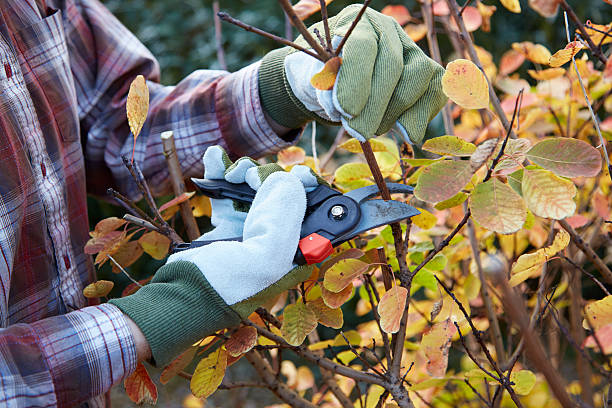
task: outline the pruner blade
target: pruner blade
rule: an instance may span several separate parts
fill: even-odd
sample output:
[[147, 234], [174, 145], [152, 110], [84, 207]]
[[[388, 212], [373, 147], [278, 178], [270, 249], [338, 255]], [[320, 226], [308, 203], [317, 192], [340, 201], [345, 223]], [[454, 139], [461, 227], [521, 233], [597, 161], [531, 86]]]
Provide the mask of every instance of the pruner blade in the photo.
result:
[[[361, 203], [380, 194], [379, 189], [377, 185], [372, 185], [360, 188], [348, 192], [343, 195], [350, 197], [358, 203]], [[391, 194], [397, 193], [412, 194], [414, 189], [410, 186], [404, 184], [387, 182], [385, 183]]]
[[333, 242], [334, 244], [346, 241], [362, 233], [374, 228], [385, 225], [404, 220], [414, 216], [420, 214], [419, 210], [403, 202], [392, 200], [387, 201], [383, 200], [371, 200], [360, 203], [361, 215], [360, 221], [354, 229], [340, 237], [337, 237]]

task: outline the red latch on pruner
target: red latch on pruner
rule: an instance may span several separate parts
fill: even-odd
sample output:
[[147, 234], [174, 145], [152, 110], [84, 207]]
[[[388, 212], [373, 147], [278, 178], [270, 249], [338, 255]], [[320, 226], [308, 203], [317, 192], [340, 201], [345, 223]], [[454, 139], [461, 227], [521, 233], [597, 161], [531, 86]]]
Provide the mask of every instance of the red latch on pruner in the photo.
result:
[[330, 240], [316, 233], [313, 233], [299, 240], [299, 248], [304, 258], [309, 265], [321, 262], [333, 253], [333, 247]]

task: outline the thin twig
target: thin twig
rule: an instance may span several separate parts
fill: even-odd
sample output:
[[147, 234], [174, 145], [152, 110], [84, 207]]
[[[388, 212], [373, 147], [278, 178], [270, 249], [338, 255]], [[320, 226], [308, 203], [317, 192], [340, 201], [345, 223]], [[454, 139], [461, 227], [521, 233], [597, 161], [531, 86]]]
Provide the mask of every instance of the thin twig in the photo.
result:
[[110, 255], [106, 255], [114, 265], [131, 281], [139, 287], [141, 288], [143, 287], [138, 281], [131, 277], [127, 271]]
[[588, 243], [582, 238], [566, 220], [559, 220], [558, 222], [570, 235], [574, 243], [594, 265], [599, 272], [607, 283], [612, 283], [612, 272], [599, 256], [595, 253]]
[[295, 12], [289, 0], [278, 0], [279, 5], [281, 6], [285, 13], [290, 19], [294, 26], [302, 36], [305, 41], [310, 45], [319, 56], [322, 61], [326, 61], [330, 59], [331, 55], [324, 49], [312, 35], [308, 30], [304, 24], [299, 18]]
[[132, 215], [133, 214], [124, 214], [123, 219], [130, 223], [134, 224], [146, 229], [153, 231], [160, 232], [159, 228], [147, 221]]
[[[185, 193], [186, 189], [184, 181], [184, 177], [179, 162], [172, 131], [161, 132], [162, 146], [168, 169], [171, 183], [175, 196], [178, 197]], [[179, 204], [180, 213], [189, 239], [193, 241], [197, 239], [200, 235], [199, 228], [192, 211], [191, 204], [188, 200]]]
[[371, 0], [365, 0], [363, 5], [349, 28], [336, 49], [334, 53], [335, 56], [339, 56], [346, 42], [354, 29], [367, 9], [368, 6]]
[[112, 188], [108, 188], [107, 193], [119, 204], [125, 209], [133, 215], [141, 218], [153, 224], [157, 223], [150, 216], [143, 211], [131, 200]]
[[326, 0], [318, 0], [320, 1], [322, 21], [323, 21], [324, 29], [326, 44], [326, 49], [328, 53], [332, 54], [333, 52], [332, 40], [330, 31], [329, 26], [328, 17], [327, 4]]
[[219, 12], [218, 15], [221, 20], [228, 22], [242, 28], [247, 31], [252, 32], [259, 35], [285, 45], [292, 47], [309, 55], [319, 60], [324, 61], [319, 55], [289, 40], [282, 37], [277, 36], [260, 29], [247, 24], [239, 20], [232, 17], [225, 12]]
[[561, 254], [561, 258], [565, 260], [565, 261], [569, 263], [577, 269], [584, 274], [596, 284], [606, 295], [606, 296], [610, 296], [611, 294], [603, 284], [603, 283], [579, 265], [566, 256]]
[[223, 70], [227, 70], [227, 65], [225, 59], [225, 55], [223, 47], [222, 32], [221, 22], [218, 14], [219, 12], [219, 0], [213, 0], [213, 12], [215, 33], [215, 37], [217, 56], [218, 61], [220, 65]]
[[[581, 76], [576, 63], [574, 55], [572, 53], [572, 63], [574, 67], [584, 98], [591, 115], [591, 117], [598, 135], [604, 158], [606, 162], [609, 173], [609, 176], [612, 181], [612, 165], [611, 165], [606, 146], [606, 141], [603, 137], [599, 126], [599, 122], [594, 112], [590, 101], [588, 96]], [[570, 38], [568, 22], [567, 17], [567, 10], [564, 14], [565, 27], [568, 43], [571, 41]], [[565, 1], [566, 0], [561, 0], [561, 4], [565, 4], [571, 10]], [[590, 40], [590, 36], [586, 38]]]

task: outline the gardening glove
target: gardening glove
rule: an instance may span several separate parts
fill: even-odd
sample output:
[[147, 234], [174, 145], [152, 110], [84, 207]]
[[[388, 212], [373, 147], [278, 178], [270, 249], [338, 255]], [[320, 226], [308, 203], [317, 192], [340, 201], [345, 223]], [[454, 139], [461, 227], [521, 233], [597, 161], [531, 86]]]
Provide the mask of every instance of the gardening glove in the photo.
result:
[[[222, 206], [214, 205], [212, 218], [218, 221], [217, 228], [225, 225], [223, 232], [239, 232], [244, 241], [220, 241], [174, 254], [169, 257], [166, 264], [157, 271], [152, 281], [132, 295], [110, 301], [134, 321], [142, 331], [148, 341], [155, 365], [164, 366], [186, 348], [200, 339], [221, 329], [237, 325], [265, 301], [307, 279], [311, 273], [310, 266], [297, 267], [292, 263], [298, 246], [301, 227], [306, 207], [306, 188], [315, 188], [319, 181], [306, 166], [295, 166], [291, 172], [286, 172], [276, 165], [259, 166], [250, 160], [243, 159], [225, 168], [228, 162], [221, 147], [208, 148], [205, 155], [206, 177], [221, 178], [238, 183], [246, 182], [257, 192], [249, 211], [243, 219], [230, 208], [231, 200]], [[225, 217], [214, 213], [220, 209], [225, 209]], [[214, 234], [214, 230], [201, 238], [208, 239]], [[241, 230], [237, 225], [243, 222]]]
[[[271, 52], [263, 58], [259, 72], [259, 93], [264, 108], [270, 117], [283, 126], [294, 128], [302, 126], [311, 119], [327, 124], [342, 125], [349, 134], [361, 141], [387, 132], [392, 128], [408, 142], [421, 145], [427, 125], [446, 103], [446, 98], [442, 91], [441, 80], [444, 70], [441, 66], [426, 56], [408, 36], [394, 19], [368, 8], [346, 42], [341, 52], [342, 62], [333, 89], [328, 91], [316, 90], [310, 83], [311, 77], [322, 69], [324, 63], [291, 47], [282, 48]], [[361, 5], [350, 5], [328, 21], [334, 50], [346, 33], [359, 12]], [[325, 33], [322, 21], [309, 28], [312, 33], [316, 27], [320, 33]], [[311, 48], [301, 37], [295, 41], [306, 48]]]

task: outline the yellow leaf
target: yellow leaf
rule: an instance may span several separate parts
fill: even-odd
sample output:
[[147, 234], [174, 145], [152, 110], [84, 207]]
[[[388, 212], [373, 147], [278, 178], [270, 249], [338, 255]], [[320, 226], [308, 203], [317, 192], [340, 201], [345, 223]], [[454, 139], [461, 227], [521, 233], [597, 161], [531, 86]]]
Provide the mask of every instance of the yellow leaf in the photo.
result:
[[332, 90], [339, 70], [342, 62], [342, 57], [333, 57], [326, 62], [323, 67], [321, 71], [317, 73], [311, 78], [310, 82], [313, 87], [320, 90]]
[[437, 219], [435, 215], [426, 210], [421, 208], [417, 208], [421, 213], [417, 215], [412, 217], [411, 220], [414, 224], [420, 228], [425, 230], [430, 229], [437, 223]]
[[588, 304], [585, 308], [585, 315], [589, 318], [588, 323], [586, 319], [583, 323], [583, 327], [588, 328], [591, 326], [596, 331], [611, 323], [612, 323], [612, 294], [602, 299]]
[[141, 75], [138, 75], [132, 82], [129, 89], [126, 103], [127, 117], [130, 128], [135, 140], [138, 136], [147, 117], [149, 105], [149, 90], [146, 84], [145, 78]]
[[401, 318], [403, 314], [406, 302], [408, 292], [406, 288], [396, 285], [387, 291], [381, 298], [377, 308], [380, 318], [380, 323], [382, 330], [386, 333], [395, 333], [399, 330]]
[[160, 260], [166, 257], [169, 249], [170, 241], [167, 237], [155, 231], [151, 231], [144, 234], [137, 240], [145, 252], [155, 259]]
[[365, 186], [375, 184], [371, 180], [373, 177], [368, 165], [364, 163], [347, 163], [340, 166], [335, 172], [333, 181], [341, 187], [349, 190]]
[[111, 281], [103, 280], [99, 280], [86, 286], [83, 290], [83, 295], [87, 298], [94, 298], [103, 297], [107, 295], [112, 289], [115, 284]]
[[496, 10], [496, 6], [490, 5], [486, 5], [477, 0], [477, 8], [480, 13], [482, 17], [482, 30], [486, 32], [490, 32], [490, 19]]
[[324, 300], [320, 297], [316, 299], [307, 303], [307, 307], [313, 311], [317, 317], [318, 322], [325, 326], [330, 327], [336, 329], [340, 329], [343, 325], [343, 316], [342, 309], [338, 308], [331, 308], [325, 304]]
[[573, 182], [559, 177], [547, 170], [529, 170], [525, 169], [523, 173], [522, 184], [523, 197], [528, 208], [536, 215], [544, 218], [561, 219], [573, 215], [576, 208], [576, 204], [573, 198], [576, 194], [576, 188]]
[[500, 0], [500, 1], [505, 8], [514, 13], [519, 13], [521, 12], [521, 8], [519, 0]]
[[528, 70], [528, 74], [533, 78], [540, 81], [548, 80], [552, 79], [557, 78], [565, 74], [565, 69], [561, 68], [548, 68], [550, 69], [539, 70], [541, 71], [532, 70]]
[[[346, 150], [352, 153], [363, 153], [362, 147], [360, 142], [356, 138], [352, 138], [339, 145], [338, 148]], [[373, 152], [384, 152], [388, 150], [385, 144], [379, 140], [373, 138], [368, 140]]]
[[421, 149], [440, 155], [465, 156], [470, 156], [476, 149], [475, 145], [456, 136], [446, 135], [426, 140]]
[[126, 221], [122, 219], [115, 217], [109, 217], [98, 222], [95, 227], [94, 231], [90, 231], [90, 237], [95, 238], [102, 237], [108, 233], [115, 230], [126, 223]]
[[514, 383], [513, 387], [518, 395], [528, 395], [533, 388], [536, 382], [536, 376], [531, 371], [527, 370], [522, 370], [518, 371], [513, 371], [509, 379]]
[[215, 351], [211, 353], [200, 361], [196, 367], [190, 382], [190, 388], [193, 395], [199, 398], [206, 398], [213, 394], [221, 383], [223, 379], [227, 365], [227, 353], [222, 346]]
[[193, 212], [194, 217], [200, 217], [205, 216], [210, 217], [212, 210], [211, 203], [209, 197], [202, 195], [198, 195], [191, 198], [190, 201], [193, 208], [192, 212]]
[[459, 192], [454, 196], [446, 200], [437, 203], [434, 207], [438, 210], [442, 210], [452, 208], [457, 206], [463, 203], [468, 197], [467, 193]]
[[512, 48], [517, 51], [522, 53], [526, 58], [535, 63], [543, 65], [548, 65], [551, 54], [547, 48], [540, 44], [535, 44], [528, 41], [517, 43], [516, 42], [512, 44]]
[[511, 234], [522, 228], [526, 218], [526, 208], [523, 199], [510, 187], [496, 178], [492, 178], [486, 182], [477, 185], [470, 196], [469, 203], [473, 218], [486, 229], [503, 234]]
[[364, 273], [370, 265], [357, 259], [348, 258], [350, 259], [342, 259], [336, 263], [326, 271], [323, 284], [324, 288], [332, 292], [337, 293], [344, 289], [357, 277]]
[[[124, 268], [128, 267], [138, 260], [143, 253], [143, 249], [137, 241], [129, 241], [121, 244], [119, 248], [112, 255], [113, 259], [120, 265]], [[112, 262], [112, 271], [115, 273], [119, 273], [120, 271], [118, 267]]]
[[317, 317], [315, 313], [303, 303], [295, 303], [297, 304], [288, 305], [284, 310], [281, 331], [283, 338], [290, 344], [294, 346], [298, 346], [302, 344], [307, 335], [315, 329], [317, 325]]
[[[610, 35], [606, 35], [612, 28], [612, 22], [606, 25], [600, 24], [592, 24], [585, 25], [585, 29], [591, 38], [594, 44], [599, 44], [603, 45], [612, 42], [612, 38]], [[579, 29], [576, 29], [576, 34], [583, 36]]]
[[578, 52], [584, 48], [581, 42], [578, 41], [574, 41], [567, 44], [565, 48], [558, 51], [549, 58], [548, 64], [552, 67], [559, 67], [563, 65], [572, 59]]
[[427, 359], [426, 371], [433, 377], [442, 377], [445, 375], [448, 363], [448, 356], [449, 350], [452, 340], [451, 340], [456, 331], [456, 327], [450, 319], [446, 320], [435, 324], [430, 328], [424, 332], [421, 341], [421, 348]]
[[448, 64], [442, 79], [443, 92], [454, 102], [467, 109], [482, 109], [488, 107], [489, 103], [489, 89], [488, 84], [484, 75], [475, 64], [470, 61], [463, 59], [458, 59]]
[[551, 245], [540, 249], [532, 253], [521, 255], [513, 265], [511, 271], [512, 276], [509, 282], [511, 286], [515, 286], [527, 279], [536, 276], [540, 273], [542, 265], [555, 255], [560, 251], [566, 248], [570, 241], [570, 235], [564, 230], [560, 230], [556, 235]]

